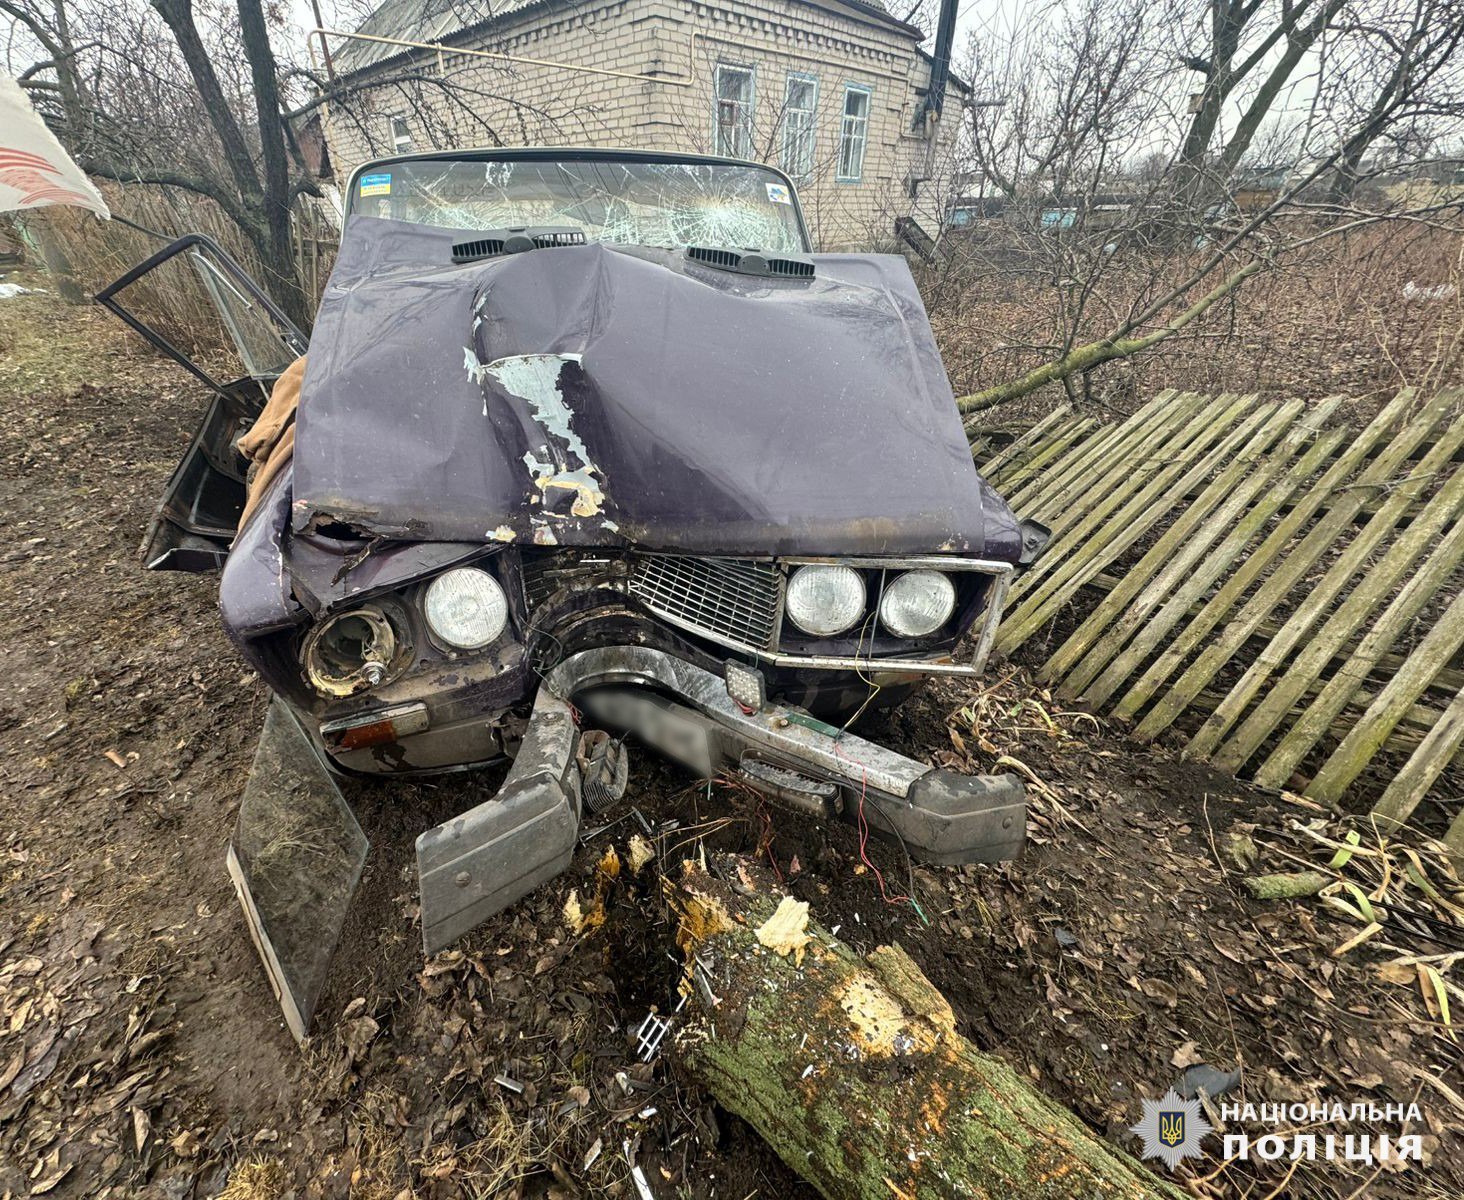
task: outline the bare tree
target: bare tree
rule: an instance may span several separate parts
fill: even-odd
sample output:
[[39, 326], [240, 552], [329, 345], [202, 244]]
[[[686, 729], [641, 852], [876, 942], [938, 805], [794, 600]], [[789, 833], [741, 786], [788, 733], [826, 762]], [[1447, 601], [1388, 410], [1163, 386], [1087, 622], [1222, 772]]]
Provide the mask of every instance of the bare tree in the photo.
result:
[[[1057, 382], [1072, 392], [1105, 363], [1135, 357], [1200, 327], [1256, 276], [1283, 266], [1320, 241], [1385, 221], [1438, 222], [1462, 206], [1447, 194], [1424, 188], [1410, 200], [1359, 192], [1358, 179], [1387, 169], [1403, 176], [1421, 164], [1464, 113], [1458, 84], [1464, 23], [1459, 0], [1411, 0], [1407, 10], [1376, 0], [1296, 0], [1277, 12], [1260, 0], [1238, 5], [1209, 3], [1211, 45], [1185, 65], [1205, 73], [1212, 97], [1201, 96], [1190, 114], [1176, 104], [1171, 15], [1134, 0], [1058, 0], [1022, 15], [1010, 28], [978, 31], [966, 64], [978, 94], [1000, 97], [1004, 105], [970, 112], [970, 211], [987, 219], [963, 242], [970, 261], [951, 269], [977, 275], [988, 290], [1006, 278], [1020, 289], [1040, 288], [1052, 323], [1017, 332], [1006, 347], [1038, 365], [961, 398], [962, 410], [973, 413]], [[1280, 111], [1277, 99], [1304, 73], [1313, 91], [1311, 111], [1300, 117]], [[1248, 165], [1267, 155], [1280, 167], [1260, 173]]]
[[[265, 267], [267, 285], [292, 318], [308, 326], [310, 309], [295, 270], [290, 233], [290, 209], [300, 193], [319, 194], [317, 183], [290, 157], [278, 83], [279, 73], [261, 0], [238, 0], [234, 9], [196, 9], [193, 0], [153, 0], [150, 6], [94, 0], [0, 0], [0, 11], [29, 36], [38, 53], [17, 75], [80, 165], [92, 175], [125, 183], [148, 183], [183, 189], [214, 201], [238, 227]], [[237, 63], [248, 73], [236, 77]]]
[[1355, 11], [1337, 33], [1349, 52], [1333, 56], [1330, 75], [1324, 80], [1339, 149], [1327, 192], [1333, 204], [1350, 200], [1368, 174], [1363, 160], [1381, 146], [1391, 151], [1381, 168], [1431, 155], [1442, 137], [1464, 117], [1464, 56], [1459, 53], [1464, 37], [1464, 4], [1457, 0], [1414, 0], [1406, 5], [1379, 5], [1375, 11]]
[[[1181, 47], [1178, 56], [1183, 66], [1201, 76], [1201, 89], [1178, 156], [1190, 183], [1206, 175], [1212, 153], [1217, 155], [1220, 176], [1228, 176], [1244, 157], [1261, 126], [1307, 56], [1344, 9], [1349, 0], [1205, 0], [1197, 13], [1188, 15], [1186, 36], [1192, 43]], [[1222, 120], [1228, 109], [1239, 107], [1239, 118], [1228, 137], [1222, 137]]]
[[[254, 250], [267, 287], [297, 324], [308, 325], [311, 310], [294, 257], [291, 214], [301, 196], [321, 196], [320, 186], [297, 149], [292, 122], [327, 105], [334, 119], [358, 129], [369, 153], [390, 152], [380, 114], [383, 104], [408, 115], [429, 145], [525, 143], [564, 133], [568, 121], [581, 118], [580, 129], [594, 116], [570, 100], [528, 97], [508, 64], [487, 72], [459, 65], [445, 69], [432, 51], [394, 55], [386, 67], [340, 79], [310, 61], [276, 9], [250, 0], [0, 0], [0, 20], [11, 24], [7, 64], [80, 165], [92, 175], [124, 183], [155, 184], [205, 197], [220, 206]], [[488, 17], [488, 9], [465, 2], [457, 18], [466, 26]]]

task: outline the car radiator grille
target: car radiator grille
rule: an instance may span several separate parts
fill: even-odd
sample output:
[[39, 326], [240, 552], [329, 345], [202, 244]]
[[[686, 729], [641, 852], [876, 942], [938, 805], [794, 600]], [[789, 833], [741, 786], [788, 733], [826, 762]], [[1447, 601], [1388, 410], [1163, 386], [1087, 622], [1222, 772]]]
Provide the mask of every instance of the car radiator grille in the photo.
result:
[[[633, 555], [623, 561], [619, 569], [605, 571], [613, 584], [668, 621], [720, 639], [763, 650], [775, 649], [783, 580], [782, 572], [772, 564], [740, 559], [670, 555]], [[540, 555], [531, 551], [524, 559], [524, 594], [531, 609], [541, 606], [558, 587], [569, 583], [582, 570], [581, 585], [593, 586], [594, 566], [569, 551]]]
[[772, 649], [776, 633], [782, 575], [774, 565], [741, 560], [660, 555], [641, 558], [633, 562], [627, 590], [660, 615], [733, 641], [762, 649]]

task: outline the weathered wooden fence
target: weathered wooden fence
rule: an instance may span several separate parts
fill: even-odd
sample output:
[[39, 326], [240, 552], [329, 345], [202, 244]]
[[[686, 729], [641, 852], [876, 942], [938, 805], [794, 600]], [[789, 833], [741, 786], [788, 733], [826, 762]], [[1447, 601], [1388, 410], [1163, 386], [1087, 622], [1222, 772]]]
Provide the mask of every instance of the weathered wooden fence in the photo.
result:
[[[1031, 570], [1015, 583], [996, 645], [1007, 652], [1041, 635], [1054, 645], [1041, 670], [1057, 691], [1129, 722], [1144, 741], [1178, 724], [1188, 733], [1185, 754], [1272, 788], [1290, 787], [1324, 802], [1337, 802], [1381, 750], [1407, 757], [1373, 810], [1382, 825], [1396, 826], [1409, 818], [1464, 744], [1464, 594], [1464, 472], [1456, 461], [1464, 447], [1464, 390], [1423, 397], [1405, 389], [1360, 432], [1338, 426], [1339, 397], [1308, 408], [1300, 401], [1262, 402], [1251, 396], [1163, 392], [1124, 422], [1102, 424], [1063, 408], [984, 461], [983, 470], [1016, 509], [1053, 527], [1053, 542]], [[1463, 811], [1451, 824], [1447, 840], [1464, 854]]]

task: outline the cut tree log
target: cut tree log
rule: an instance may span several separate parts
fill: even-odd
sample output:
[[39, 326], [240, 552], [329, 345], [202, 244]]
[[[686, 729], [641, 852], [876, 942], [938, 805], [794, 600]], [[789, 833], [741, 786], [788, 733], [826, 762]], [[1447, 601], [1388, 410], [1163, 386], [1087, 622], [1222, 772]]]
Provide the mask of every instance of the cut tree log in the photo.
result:
[[781, 896], [745, 860], [727, 859], [713, 864], [730, 883], [689, 862], [667, 894], [680, 919], [677, 940], [688, 964], [683, 990], [690, 999], [675, 1042], [680, 1060], [724, 1107], [749, 1122], [791, 1168], [832, 1200], [899, 1200], [984, 1197], [1065, 1200], [1181, 1198], [1183, 1193], [1107, 1142], [999, 1059], [980, 1052], [957, 1032], [952, 1008], [901, 948], [888, 945], [862, 957], [808, 918], [807, 905]]

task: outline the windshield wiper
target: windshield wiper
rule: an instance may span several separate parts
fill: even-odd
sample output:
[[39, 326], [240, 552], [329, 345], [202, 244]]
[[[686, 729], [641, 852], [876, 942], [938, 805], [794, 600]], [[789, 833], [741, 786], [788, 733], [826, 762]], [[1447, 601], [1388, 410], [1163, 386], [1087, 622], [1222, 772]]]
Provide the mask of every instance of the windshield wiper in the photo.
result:
[[451, 261], [456, 264], [472, 262], [487, 258], [545, 248], [586, 245], [585, 231], [577, 227], [564, 225], [543, 225], [483, 230], [475, 239], [454, 243], [452, 247]]

